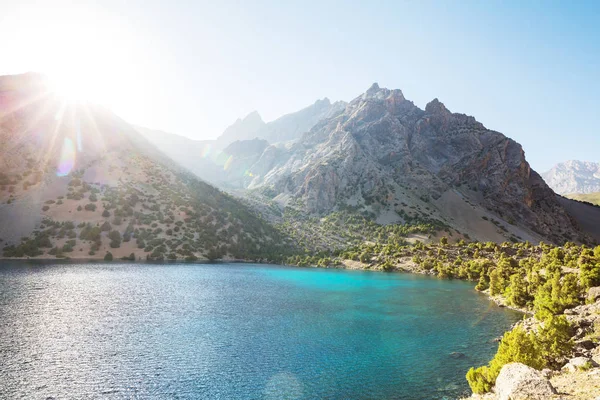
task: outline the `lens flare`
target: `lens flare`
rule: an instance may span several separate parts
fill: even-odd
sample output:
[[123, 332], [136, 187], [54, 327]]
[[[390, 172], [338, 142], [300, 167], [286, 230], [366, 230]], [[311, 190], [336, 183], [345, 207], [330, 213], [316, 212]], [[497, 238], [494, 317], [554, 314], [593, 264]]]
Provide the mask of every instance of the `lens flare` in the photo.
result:
[[233, 161], [233, 156], [229, 156], [229, 157], [225, 163], [223, 168], [225, 169], [223, 170], [228, 170], [230, 167]]
[[76, 126], [76, 135], [77, 145], [77, 149], [80, 153], [83, 149], [82, 144], [82, 139], [80, 123], [78, 116], [76, 116], [76, 122], [75, 120]]
[[57, 176], [67, 176], [72, 170], [75, 164], [76, 153], [75, 148], [73, 141], [69, 138], [64, 138], [63, 147], [62, 147], [60, 159], [57, 170]]
[[201, 157], [204, 158], [208, 157], [210, 155], [211, 151], [211, 146], [210, 144], [206, 144], [203, 148], [201, 153]]
[[228, 159], [228, 155], [226, 153], [219, 151], [215, 154], [213, 152], [213, 156], [211, 158], [216, 165], [222, 166], [226, 163]]

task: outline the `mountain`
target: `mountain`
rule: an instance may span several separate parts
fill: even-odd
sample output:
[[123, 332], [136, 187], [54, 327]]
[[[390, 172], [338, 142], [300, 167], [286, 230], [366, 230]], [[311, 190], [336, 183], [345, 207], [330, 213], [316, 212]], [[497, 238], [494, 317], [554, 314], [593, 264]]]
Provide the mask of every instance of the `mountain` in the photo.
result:
[[422, 110], [405, 98], [400, 90], [383, 89], [375, 84], [363, 94], [354, 99], [338, 114], [322, 120], [296, 142], [286, 147], [268, 147], [248, 171], [252, 176], [248, 189], [262, 191], [283, 207], [293, 207], [310, 214], [323, 215], [342, 210], [349, 210], [369, 215], [381, 223], [433, 220], [479, 240], [550, 240], [558, 242], [583, 237], [576, 222], [565, 210], [553, 192], [536, 172], [531, 169], [519, 144], [500, 133], [487, 129], [473, 117], [451, 112], [436, 98]]
[[258, 112], [254, 111], [243, 119], [238, 119], [234, 124], [230, 126], [217, 138], [216, 143], [217, 148], [221, 149], [236, 141], [242, 141], [257, 138], [265, 140], [272, 144], [298, 139], [304, 133], [308, 131], [321, 120], [337, 114], [345, 107], [345, 103], [341, 101], [332, 104], [328, 98], [324, 98], [305, 108], [293, 113], [287, 114], [269, 123], [264, 123]]
[[600, 192], [593, 192], [595, 193], [576, 194], [578, 193], [573, 194], [569, 194], [565, 197], [582, 202], [586, 202], [595, 205], [600, 206]]
[[225, 176], [224, 165], [227, 159], [221, 151], [215, 149], [215, 143], [211, 140], [196, 140], [159, 130], [155, 130], [139, 126], [134, 128], [165, 155], [182, 167], [188, 170], [204, 180], [212, 184], [217, 185], [225, 181]]
[[327, 97], [321, 100], [317, 100], [314, 104], [299, 111], [285, 115], [265, 125], [256, 135], [259, 138], [264, 139], [273, 144], [293, 140], [300, 138], [303, 133], [307, 132], [321, 120], [333, 116], [342, 111], [345, 107], [345, 102], [339, 101], [332, 104]]
[[269, 123], [264, 123], [257, 111], [253, 112], [244, 118], [238, 120], [230, 126], [215, 140], [196, 140], [161, 131], [138, 126], [136, 129], [167, 156], [206, 181], [223, 188], [230, 189], [238, 189], [244, 187], [250, 181], [247, 168], [259, 159], [267, 143], [276, 144], [298, 139], [302, 134], [308, 131], [321, 120], [341, 112], [346, 105], [342, 101], [331, 103], [326, 97], [299, 111], [285, 115]]
[[245, 118], [236, 120], [234, 124], [226, 128], [224, 132], [215, 140], [215, 145], [218, 149], [222, 149], [234, 141], [252, 139], [258, 137], [260, 132], [266, 125], [257, 111], [254, 111], [246, 116]]
[[550, 187], [556, 192], [560, 194], [583, 193], [589, 193], [600, 192], [600, 163], [571, 160], [556, 165], [548, 171], [542, 174], [543, 178]]
[[68, 104], [47, 89], [45, 78], [36, 74], [21, 75], [0, 77], [0, 238], [4, 257], [39, 257], [104, 258], [108, 251], [115, 257], [160, 259], [235, 258], [255, 259], [279, 257], [293, 246], [275, 229], [231, 196], [202, 181], [167, 157], [130, 125], [105, 108], [91, 104]]

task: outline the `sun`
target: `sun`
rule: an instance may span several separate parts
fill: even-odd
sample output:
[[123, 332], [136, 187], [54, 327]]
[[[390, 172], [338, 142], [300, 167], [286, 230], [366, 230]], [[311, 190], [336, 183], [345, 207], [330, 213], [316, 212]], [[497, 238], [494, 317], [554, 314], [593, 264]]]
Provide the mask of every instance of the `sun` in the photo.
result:
[[99, 104], [115, 111], [131, 110], [139, 114], [148, 100], [148, 89], [146, 72], [151, 64], [148, 60], [152, 53], [147, 41], [139, 30], [133, 29], [130, 21], [92, 4], [69, 3], [69, 7], [59, 7], [52, 4], [41, 3], [31, 7], [23, 6], [10, 18], [6, 18], [6, 27], [0, 26], [0, 33], [8, 29], [14, 36], [11, 53], [16, 55], [24, 70], [18, 72], [32, 71], [47, 76], [52, 91], [66, 102], [85, 102]]
[[90, 83], [90, 79], [76, 73], [67, 71], [67, 72], [49, 76], [50, 86], [51, 91], [63, 100], [69, 103], [98, 102], [103, 102], [101, 92]]

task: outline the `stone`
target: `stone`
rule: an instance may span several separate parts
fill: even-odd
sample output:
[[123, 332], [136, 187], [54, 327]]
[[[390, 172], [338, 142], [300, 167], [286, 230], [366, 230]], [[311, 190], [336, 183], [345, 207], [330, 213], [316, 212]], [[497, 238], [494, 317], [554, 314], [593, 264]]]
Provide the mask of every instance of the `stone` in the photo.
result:
[[590, 350], [595, 348], [596, 346], [594, 342], [590, 340], [586, 339], [584, 339], [576, 342], [576, 346], [580, 347], [586, 350]]
[[597, 367], [598, 365], [593, 359], [586, 357], [577, 357], [570, 359], [568, 363], [564, 366], [562, 368], [563, 371], [573, 372], [584, 369], [588, 369], [591, 367]]
[[453, 352], [449, 354], [451, 358], [458, 359], [464, 358], [467, 356], [463, 353], [459, 352]]
[[550, 369], [546, 368], [541, 371], [542, 375], [546, 378], [549, 379], [554, 375], [554, 371], [553, 371]]
[[541, 400], [546, 399], [555, 394], [556, 391], [548, 379], [539, 371], [520, 363], [510, 363], [503, 366], [498, 376], [494, 390], [497, 395], [499, 400]]
[[588, 290], [588, 294], [587, 298], [593, 302], [598, 301], [596, 300], [600, 299], [600, 287], [592, 287]]

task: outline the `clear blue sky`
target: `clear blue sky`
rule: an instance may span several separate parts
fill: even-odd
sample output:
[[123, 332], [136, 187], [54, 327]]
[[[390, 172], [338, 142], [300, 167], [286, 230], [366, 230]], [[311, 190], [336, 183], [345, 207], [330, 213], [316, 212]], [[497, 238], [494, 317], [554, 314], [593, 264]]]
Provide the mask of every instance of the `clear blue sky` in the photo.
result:
[[[44, 57], [24, 56], [24, 48], [36, 54], [35, 40], [49, 35], [70, 19], [107, 37], [107, 47], [85, 53], [87, 58], [99, 57], [97, 62], [85, 64], [94, 76], [98, 65], [113, 74], [122, 71], [121, 76], [98, 82], [111, 93], [103, 99], [118, 113], [131, 122], [200, 139], [215, 137], [237, 118], [257, 109], [267, 122], [328, 96], [331, 100], [350, 100], [367, 89], [375, 80], [383, 87], [403, 89], [405, 96], [421, 107], [436, 96], [452, 111], [473, 115], [490, 129], [498, 130], [521, 143], [532, 166], [540, 172], [563, 160], [572, 159], [600, 161], [600, 1], [430, 1], [412, 0], [348, 2], [314, 1], [95, 1], [71, 3], [64, 1], [2, 0], [0, 7], [0, 73], [11, 73], [35, 70], [43, 72], [53, 53], [44, 53]], [[20, 25], [34, 36], [22, 44], [23, 33], [15, 33]], [[52, 49], [61, 43], [49, 43], [43, 49]], [[88, 39], [93, 49], [99, 39]], [[32, 19], [37, 12], [44, 22]], [[79, 50], [70, 48], [71, 56]]]

